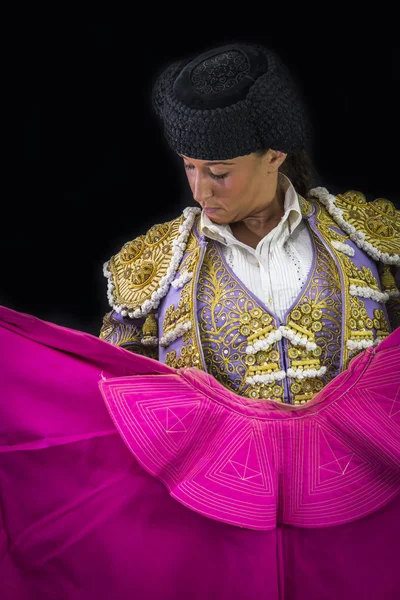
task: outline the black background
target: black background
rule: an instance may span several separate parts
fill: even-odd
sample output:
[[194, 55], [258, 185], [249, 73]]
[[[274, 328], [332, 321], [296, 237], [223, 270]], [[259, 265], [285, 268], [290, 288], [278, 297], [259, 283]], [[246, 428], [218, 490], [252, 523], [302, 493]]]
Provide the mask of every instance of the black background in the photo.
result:
[[0, 304], [35, 316], [97, 335], [103, 314], [109, 310], [102, 264], [127, 241], [144, 232], [152, 224], [177, 216], [183, 207], [192, 202], [180, 165], [167, 147], [150, 105], [150, 87], [158, 74], [170, 61], [232, 40], [261, 42], [277, 50], [306, 94], [315, 129], [313, 159], [319, 183], [335, 193], [352, 189], [362, 190], [368, 198], [387, 197], [400, 208], [397, 176], [399, 135], [400, 47], [386, 28], [352, 29], [348, 24], [310, 27], [294, 19], [266, 21], [263, 27], [257, 17], [246, 29], [243, 25], [230, 26], [201, 9], [189, 18], [185, 8], [161, 15], [153, 5], [139, 8], [142, 13], [89, 15], [18, 10], [10, 3], [1, 20], [2, 65], [1, 273]]

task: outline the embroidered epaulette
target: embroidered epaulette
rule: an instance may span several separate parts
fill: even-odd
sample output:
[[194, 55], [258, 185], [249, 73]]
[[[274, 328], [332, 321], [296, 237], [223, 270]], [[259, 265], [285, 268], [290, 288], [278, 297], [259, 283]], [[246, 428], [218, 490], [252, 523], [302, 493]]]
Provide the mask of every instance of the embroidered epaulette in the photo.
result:
[[363, 250], [375, 260], [387, 265], [400, 266], [400, 212], [390, 200], [379, 198], [372, 201], [367, 201], [363, 193], [351, 190], [343, 194], [331, 195], [326, 188], [318, 187], [310, 190], [309, 195], [319, 199], [337, 224], [359, 248]]
[[189, 207], [183, 211], [183, 215], [169, 222], [152, 226], [146, 233], [124, 244], [120, 251], [104, 264], [104, 274], [108, 279], [108, 300], [111, 307], [123, 316], [138, 318], [145, 316], [157, 308], [161, 300], [166, 294], [173, 280], [185, 250], [188, 238], [196, 216], [201, 210], [197, 208]]

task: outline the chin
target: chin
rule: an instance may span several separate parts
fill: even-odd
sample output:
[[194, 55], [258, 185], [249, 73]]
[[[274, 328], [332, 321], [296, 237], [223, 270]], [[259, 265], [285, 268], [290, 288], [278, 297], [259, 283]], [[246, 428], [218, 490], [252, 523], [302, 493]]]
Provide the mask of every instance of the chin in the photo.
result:
[[220, 224], [229, 224], [230, 222], [226, 215], [219, 215], [215, 214], [217, 215], [208, 215], [209, 219], [213, 222]]
[[227, 216], [222, 209], [218, 209], [214, 210], [206, 210], [205, 213], [207, 216], [211, 221], [215, 221], [222, 224], [223, 223], [228, 223], [229, 221]]

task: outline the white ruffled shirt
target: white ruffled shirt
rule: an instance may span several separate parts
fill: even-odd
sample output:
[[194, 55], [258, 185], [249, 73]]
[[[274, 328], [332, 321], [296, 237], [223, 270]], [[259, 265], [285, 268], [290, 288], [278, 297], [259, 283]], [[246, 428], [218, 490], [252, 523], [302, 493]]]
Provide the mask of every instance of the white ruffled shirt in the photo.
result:
[[311, 267], [313, 256], [313, 249], [311, 237], [302, 216], [297, 194], [290, 180], [284, 174], [279, 174], [279, 182], [285, 191], [284, 206], [284, 214], [277, 226], [273, 229], [260, 241], [255, 249], [241, 242], [235, 238], [229, 225], [220, 225], [212, 222], [202, 210], [200, 225], [200, 230], [205, 236], [221, 243], [225, 259], [235, 274], [243, 283], [265, 306], [282, 320], [286, 311], [291, 307], [299, 294], [307, 279]]

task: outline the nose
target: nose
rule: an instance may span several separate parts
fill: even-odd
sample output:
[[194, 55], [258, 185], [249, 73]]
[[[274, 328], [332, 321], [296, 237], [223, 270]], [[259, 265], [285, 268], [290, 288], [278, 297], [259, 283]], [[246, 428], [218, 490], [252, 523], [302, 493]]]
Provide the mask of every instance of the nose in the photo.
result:
[[213, 196], [212, 183], [208, 177], [203, 177], [200, 173], [196, 173], [193, 179], [192, 192], [194, 200], [200, 204], [202, 204], [204, 201]]

